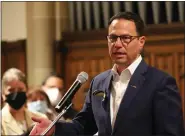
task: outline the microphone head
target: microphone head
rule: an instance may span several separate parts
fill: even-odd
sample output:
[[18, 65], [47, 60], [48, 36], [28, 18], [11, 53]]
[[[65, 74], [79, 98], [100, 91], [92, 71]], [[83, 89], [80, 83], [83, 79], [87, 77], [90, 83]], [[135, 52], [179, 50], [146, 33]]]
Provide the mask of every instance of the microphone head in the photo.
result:
[[82, 73], [78, 74], [77, 79], [79, 81], [82, 83], [85, 83], [88, 79], [88, 74], [85, 72], [80, 72]]

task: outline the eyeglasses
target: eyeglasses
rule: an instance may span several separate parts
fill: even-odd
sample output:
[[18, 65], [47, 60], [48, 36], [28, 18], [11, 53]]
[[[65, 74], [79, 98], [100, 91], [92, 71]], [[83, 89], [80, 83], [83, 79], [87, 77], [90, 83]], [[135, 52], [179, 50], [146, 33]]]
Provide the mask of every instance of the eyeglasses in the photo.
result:
[[118, 38], [119, 37], [122, 43], [124, 43], [128, 44], [134, 39], [139, 37], [141, 36], [137, 36], [123, 35], [118, 36], [116, 35], [109, 35], [107, 36], [108, 42], [109, 42], [113, 44], [115, 44]]

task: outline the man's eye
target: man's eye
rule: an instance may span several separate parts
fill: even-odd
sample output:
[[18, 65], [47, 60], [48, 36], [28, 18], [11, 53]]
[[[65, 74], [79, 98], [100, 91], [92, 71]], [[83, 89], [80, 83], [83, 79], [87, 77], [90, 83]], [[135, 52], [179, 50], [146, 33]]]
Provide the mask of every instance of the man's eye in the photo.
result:
[[8, 89], [9, 92], [15, 92], [15, 89], [9, 88], [11, 89]]
[[122, 39], [130, 39], [130, 36], [122, 36]]
[[117, 38], [117, 36], [112, 36], [110, 37], [112, 40], [116, 40]]

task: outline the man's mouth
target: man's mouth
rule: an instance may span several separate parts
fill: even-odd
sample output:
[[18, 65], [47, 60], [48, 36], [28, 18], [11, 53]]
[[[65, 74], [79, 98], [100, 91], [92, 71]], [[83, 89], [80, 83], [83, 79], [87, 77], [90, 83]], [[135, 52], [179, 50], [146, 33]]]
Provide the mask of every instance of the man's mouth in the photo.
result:
[[117, 55], [126, 55], [126, 53], [119, 52], [115, 52], [112, 54]]

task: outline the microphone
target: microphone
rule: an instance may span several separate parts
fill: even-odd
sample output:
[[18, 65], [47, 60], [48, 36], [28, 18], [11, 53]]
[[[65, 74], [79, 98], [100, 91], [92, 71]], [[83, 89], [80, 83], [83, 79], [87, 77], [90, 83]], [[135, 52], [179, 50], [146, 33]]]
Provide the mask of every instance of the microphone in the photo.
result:
[[78, 75], [75, 81], [69, 89], [65, 94], [61, 100], [60, 101], [55, 108], [56, 111], [59, 112], [65, 108], [65, 106], [68, 106], [71, 102], [73, 97], [78, 90], [81, 86], [81, 85], [87, 81], [88, 79], [88, 74], [86, 72], [82, 72], [79, 74]]

